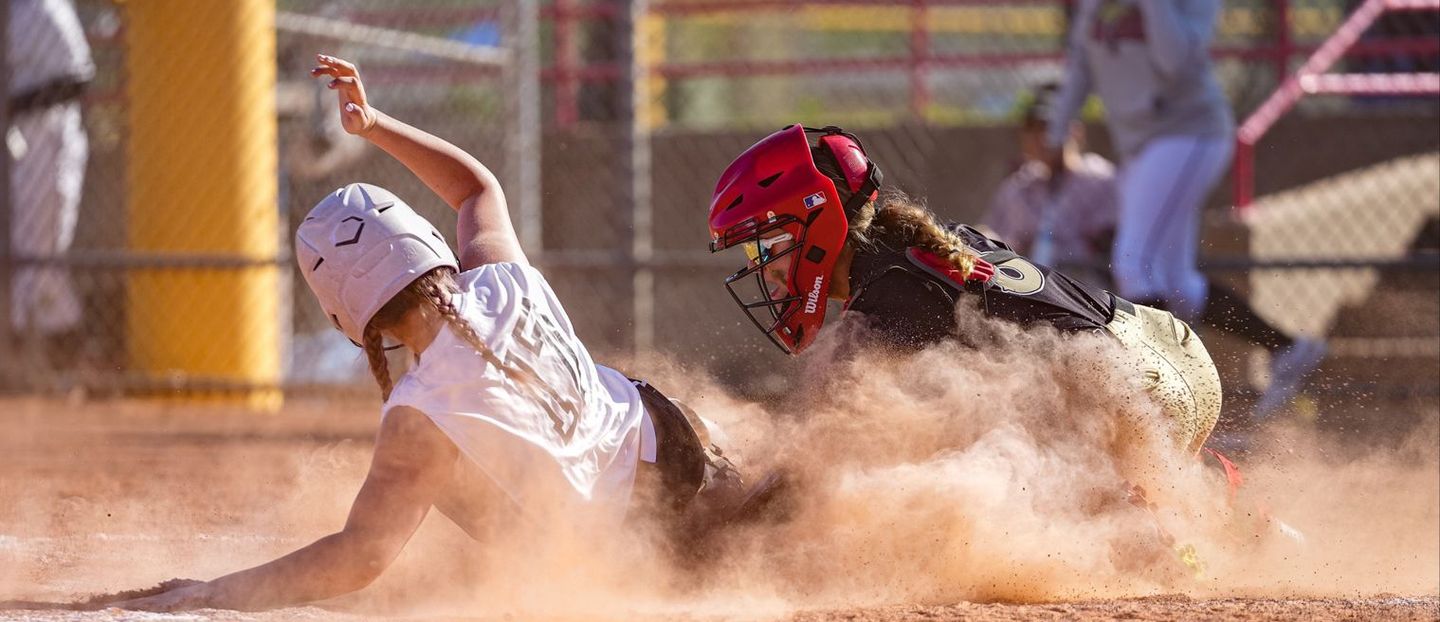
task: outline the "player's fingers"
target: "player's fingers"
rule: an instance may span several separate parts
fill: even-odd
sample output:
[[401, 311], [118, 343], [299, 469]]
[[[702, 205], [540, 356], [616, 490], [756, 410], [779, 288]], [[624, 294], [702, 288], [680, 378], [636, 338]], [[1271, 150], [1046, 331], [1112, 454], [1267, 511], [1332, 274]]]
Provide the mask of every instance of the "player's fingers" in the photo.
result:
[[353, 89], [358, 86], [358, 78], [347, 76], [342, 76], [340, 77], [336, 77], [329, 82], [327, 86], [332, 89], [338, 89], [342, 88]]
[[325, 55], [319, 55], [317, 58], [322, 64], [334, 67], [338, 71], [339, 75], [358, 75], [357, 69], [352, 63], [336, 57]]

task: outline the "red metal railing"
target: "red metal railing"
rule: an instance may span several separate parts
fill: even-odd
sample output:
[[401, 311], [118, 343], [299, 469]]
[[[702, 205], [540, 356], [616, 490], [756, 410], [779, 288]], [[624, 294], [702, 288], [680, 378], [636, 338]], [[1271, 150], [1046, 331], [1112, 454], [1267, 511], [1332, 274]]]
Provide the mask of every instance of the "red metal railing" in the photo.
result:
[[[1285, 79], [1262, 105], [1246, 119], [1237, 130], [1234, 169], [1234, 201], [1236, 209], [1247, 210], [1254, 199], [1254, 147], [1267, 131], [1306, 94], [1389, 95], [1440, 94], [1440, 74], [1353, 74], [1329, 75], [1325, 74], [1341, 57], [1352, 54], [1359, 46], [1358, 39], [1382, 14], [1392, 11], [1440, 11], [1440, 0], [1367, 0], [1346, 19], [1339, 29], [1317, 48], [1296, 72]], [[1438, 42], [1433, 38], [1425, 38], [1431, 46]], [[1429, 48], [1417, 45], [1422, 52], [1432, 52]]]
[[[864, 58], [819, 58], [662, 63], [650, 68], [654, 76], [667, 79], [868, 71], [906, 71], [910, 82], [909, 112], [922, 119], [931, 102], [929, 79], [931, 71], [964, 67], [991, 67], [1063, 59], [1063, 49], [1044, 52], [938, 54], [931, 52], [928, 22], [931, 8], [950, 6], [995, 6], [992, 0], [810, 0], [807, 5], [898, 7], [910, 7], [911, 12], [908, 55]], [[620, 68], [612, 63], [581, 63], [572, 48], [576, 20], [611, 19], [619, 14], [619, 4], [591, 4], [580, 7], [571, 5], [572, 0], [556, 0], [542, 16], [554, 20], [556, 49], [551, 66], [546, 68], [542, 78], [554, 84], [556, 126], [568, 127], [579, 121], [577, 102], [578, 83], [612, 81], [620, 78]], [[1215, 58], [1268, 62], [1279, 77], [1287, 74], [1293, 58], [1318, 52], [1319, 46], [1296, 44], [1289, 27], [1292, 0], [1271, 0], [1274, 27], [1271, 42], [1252, 45], [1219, 47], [1212, 51]], [[673, 17], [711, 14], [794, 10], [798, 4], [792, 0], [712, 0], [704, 2], [656, 3], [650, 8], [654, 14]], [[1440, 38], [1421, 36], [1351, 44], [1350, 56], [1373, 57], [1393, 55], [1440, 54]], [[1073, 0], [1011, 0], [1010, 5], [1066, 6]], [[1433, 0], [1390, 0], [1391, 5], [1413, 8], [1427, 8]]]
[[[910, 8], [909, 45], [906, 54], [886, 57], [680, 62], [662, 62], [650, 68], [652, 76], [669, 80], [702, 78], [857, 72], [905, 72], [910, 81], [908, 109], [912, 116], [922, 119], [932, 100], [929, 78], [933, 71], [969, 67], [994, 67], [1063, 59], [1063, 49], [1043, 52], [999, 52], [934, 53], [928, 21], [936, 7], [995, 6], [994, 0], [753, 0], [710, 0], [684, 3], [656, 2], [651, 5], [652, 14], [671, 17], [711, 14], [791, 11], [801, 4], [809, 6]], [[550, 63], [542, 69], [541, 80], [550, 85], [554, 104], [553, 122], [556, 127], [569, 128], [580, 122], [580, 84], [615, 82], [625, 75], [617, 61], [583, 61], [579, 49], [579, 26], [585, 22], [621, 20], [625, 10], [620, 2], [580, 2], [576, 0], [554, 0], [540, 9], [540, 17], [552, 24]], [[1433, 75], [1392, 77], [1368, 76], [1330, 77], [1313, 72], [1287, 80], [1245, 125], [1250, 127], [1236, 153], [1236, 205], [1248, 204], [1253, 190], [1253, 143], [1304, 93], [1369, 93], [1392, 94], [1432, 93]], [[1344, 27], [1321, 46], [1296, 44], [1288, 26], [1292, 0], [1270, 0], [1274, 27], [1269, 41], [1246, 45], [1216, 47], [1212, 56], [1270, 64], [1278, 77], [1288, 74], [1290, 61], [1299, 57], [1318, 58], [1344, 31]], [[348, 11], [343, 17], [354, 22], [403, 29], [442, 29], [501, 18], [497, 8], [427, 8], [423, 11], [401, 8]], [[387, 81], [422, 82], [493, 78], [499, 74], [494, 67], [474, 66], [429, 67], [422, 65], [387, 66], [377, 63], [366, 70]], [[1356, 58], [1401, 55], [1440, 54], [1440, 37], [1416, 36], [1357, 42], [1358, 32], [1348, 37], [1343, 55]], [[1379, 4], [1386, 10], [1433, 10], [1437, 0], [1370, 0], [1350, 18]], [[1075, 0], [1007, 0], [1006, 5], [1066, 6]], [[87, 97], [92, 100], [108, 100], [115, 94], [93, 90]]]

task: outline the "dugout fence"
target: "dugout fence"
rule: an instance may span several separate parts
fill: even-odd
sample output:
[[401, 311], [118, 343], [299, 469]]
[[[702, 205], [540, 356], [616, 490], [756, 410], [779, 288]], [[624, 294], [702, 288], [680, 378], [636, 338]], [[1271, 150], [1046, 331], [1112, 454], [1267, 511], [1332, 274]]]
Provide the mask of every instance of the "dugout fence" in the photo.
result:
[[[273, 374], [259, 378], [138, 365], [133, 344], [172, 339], [163, 313], [144, 328], [128, 320], [139, 307], [129, 280], [142, 271], [169, 279], [239, 270], [234, 256], [203, 247], [160, 257], [129, 245], [132, 160], [125, 155], [140, 128], [130, 125], [131, 1], [77, 0], [77, 14], [96, 69], [79, 100], [89, 151], [71, 244], [38, 251], [24, 245], [14, 190], [46, 179], [10, 176], [9, 227], [23, 243], [0, 246], [0, 272], [10, 296], [20, 274], [42, 269], [68, 272], [83, 309], [79, 330], [46, 335], [6, 304], [5, 378], [9, 391], [216, 395], [257, 390], [372, 391], [363, 356], [323, 322], [292, 267], [287, 244], [297, 219], [332, 188], [356, 179], [390, 187], [454, 236], [446, 210], [400, 167], [338, 129], [330, 94], [304, 75], [315, 51], [358, 60], [377, 106], [472, 151], [500, 173], [526, 250], [543, 266], [596, 357], [621, 364], [652, 352], [666, 353], [760, 396], [782, 388], [794, 365], [753, 333], [719, 284], [735, 259], [708, 255], [702, 214], [718, 171], [753, 140], [789, 121], [838, 124], [860, 132], [894, 184], [924, 198], [945, 217], [974, 222], [984, 216], [990, 191], [1017, 162], [1012, 125], [1017, 96], [1024, 88], [1059, 76], [1069, 3], [1055, 0], [869, 0], [797, 2], [766, 0], [420, 0], [415, 2], [282, 0], [273, 3], [275, 252], [244, 261], [269, 266], [277, 275]], [[1343, 96], [1300, 101], [1290, 116], [1276, 124], [1257, 157], [1256, 196], [1267, 196], [1440, 149], [1440, 105], [1430, 97]], [[1425, 227], [1426, 207], [1440, 202], [1431, 187], [1390, 175], [1351, 181], [1329, 190], [1363, 206], [1373, 184], [1388, 185], [1419, 213], [1378, 221], [1359, 209], [1326, 212], [1399, 241], [1382, 256], [1342, 254], [1296, 267], [1292, 251], [1321, 233], [1298, 233], [1256, 257], [1250, 230], [1228, 219], [1229, 196], [1214, 196], [1208, 266], [1249, 286], [1254, 267], [1323, 275], [1266, 303], [1273, 314], [1304, 314], [1328, 278], [1351, 279], [1397, 269], [1424, 279], [1437, 275]], [[1345, 0], [1244, 0], [1225, 3], [1215, 50], [1217, 70], [1240, 119], [1255, 110], [1360, 4]], [[1440, 24], [1427, 14], [1408, 12], [1376, 21], [1353, 46], [1344, 68], [1351, 73], [1433, 72], [1440, 61]], [[204, 106], [228, 80], [255, 79], [220, 72], [223, 78], [188, 71], [175, 75], [183, 105]], [[1402, 338], [1421, 350], [1440, 343], [1440, 333], [1418, 325]], [[1109, 153], [1096, 109], [1087, 111], [1096, 150]], [[182, 196], [174, 196], [168, 218], [195, 218]], [[204, 343], [217, 326], [189, 327], [183, 339]], [[178, 295], [159, 309], [199, 305]], [[1423, 162], [1397, 174], [1426, 174]], [[201, 231], [217, 222], [191, 221]]]

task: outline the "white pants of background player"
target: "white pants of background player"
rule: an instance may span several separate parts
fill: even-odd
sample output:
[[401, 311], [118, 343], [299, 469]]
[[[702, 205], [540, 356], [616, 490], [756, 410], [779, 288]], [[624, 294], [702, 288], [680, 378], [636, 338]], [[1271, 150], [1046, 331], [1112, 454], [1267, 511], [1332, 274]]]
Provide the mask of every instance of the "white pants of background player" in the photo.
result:
[[[88, 145], [78, 101], [25, 113], [16, 118], [7, 142], [14, 159], [11, 171], [11, 252], [16, 255], [44, 258], [65, 254], [73, 241], [88, 151]], [[12, 273], [12, 321], [14, 329], [44, 335], [55, 334], [78, 326], [81, 319], [81, 306], [66, 267], [59, 266], [22, 266]]]
[[1201, 208], [1204, 202], [1229, 165], [1233, 150], [1232, 140], [1227, 135], [1214, 136], [1166, 136], [1151, 140], [1141, 151], [1126, 162], [1120, 174], [1119, 189], [1121, 203], [1113, 252], [1113, 271], [1119, 296], [1136, 302], [1162, 300], [1172, 313], [1187, 323], [1196, 321], [1204, 310], [1208, 291], [1208, 282], [1197, 266]]

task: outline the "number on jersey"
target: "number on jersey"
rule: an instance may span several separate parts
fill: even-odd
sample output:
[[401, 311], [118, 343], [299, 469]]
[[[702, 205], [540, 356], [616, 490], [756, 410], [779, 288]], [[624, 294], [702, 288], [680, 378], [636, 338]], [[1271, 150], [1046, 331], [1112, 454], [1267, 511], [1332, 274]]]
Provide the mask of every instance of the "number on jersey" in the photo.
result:
[[[513, 347], [507, 349], [504, 364], [525, 374], [532, 386], [534, 396], [549, 417], [555, 430], [567, 443], [573, 435], [582, 411], [580, 391], [583, 381], [578, 353], [574, 350], [573, 340], [567, 338], [549, 315], [539, 311], [530, 298], [520, 298], [521, 312], [512, 334]], [[546, 356], [553, 356], [564, 370], [557, 373], [554, 362], [546, 366]]]
[[1045, 284], [1044, 274], [1033, 264], [1023, 257], [1008, 252], [1003, 254], [1012, 256], [997, 263], [991, 260], [991, 257], [997, 256], [1000, 251], [992, 251], [988, 253], [979, 254], [981, 258], [994, 264], [996, 269], [992, 280], [997, 287], [1006, 292], [1017, 295], [1026, 296], [1032, 295], [1042, 290]]

